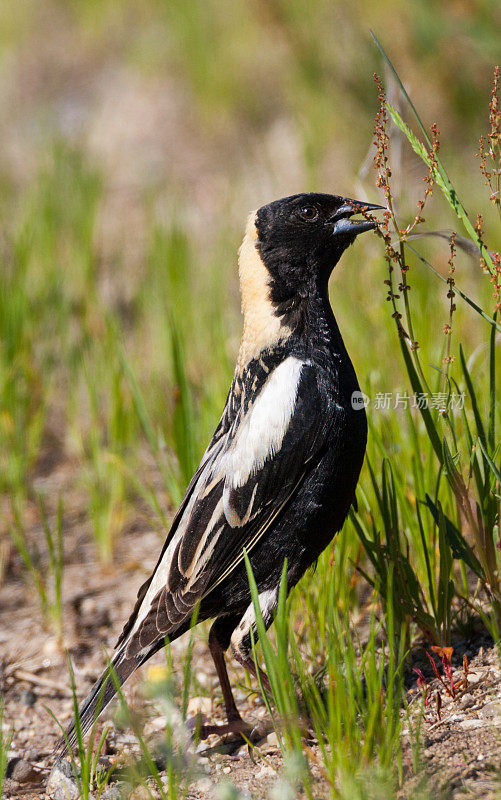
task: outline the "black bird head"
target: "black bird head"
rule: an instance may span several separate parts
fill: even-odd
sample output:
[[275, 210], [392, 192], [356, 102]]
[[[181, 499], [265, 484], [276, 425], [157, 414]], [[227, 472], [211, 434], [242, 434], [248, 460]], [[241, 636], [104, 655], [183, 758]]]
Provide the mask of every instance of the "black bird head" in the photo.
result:
[[255, 221], [258, 237], [258, 248], [265, 265], [275, 280], [296, 285], [312, 278], [314, 273], [325, 279], [329, 275], [345, 249], [353, 242], [358, 234], [376, 228], [375, 223], [362, 218], [351, 219], [362, 210], [379, 210], [381, 206], [334, 195], [311, 193], [304, 193], [277, 200], [261, 208], [256, 212]]
[[361, 232], [375, 228], [375, 223], [362, 218], [351, 219], [362, 210], [375, 210], [383, 207], [334, 195], [306, 193], [277, 200], [261, 208], [249, 217], [245, 235], [239, 254], [239, 268], [244, 319], [244, 329], [239, 358], [240, 367], [259, 354], [262, 350], [273, 346], [304, 326], [312, 300], [327, 301], [327, 284], [331, 272], [343, 252]]

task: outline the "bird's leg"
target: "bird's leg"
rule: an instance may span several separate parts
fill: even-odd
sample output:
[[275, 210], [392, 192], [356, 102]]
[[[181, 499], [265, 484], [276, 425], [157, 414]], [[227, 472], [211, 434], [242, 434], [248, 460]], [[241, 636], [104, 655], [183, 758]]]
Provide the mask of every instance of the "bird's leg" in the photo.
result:
[[271, 685], [268, 676], [260, 667], [256, 668], [256, 664], [249, 653], [233, 647], [233, 655], [238, 662], [260, 682], [265, 691], [270, 695], [272, 695]]
[[200, 738], [205, 739], [211, 734], [224, 735], [228, 733], [250, 733], [251, 727], [244, 722], [239, 712], [234, 699], [228, 675], [224, 654], [229, 644], [230, 637], [233, 626], [228, 624], [228, 619], [223, 617], [217, 620], [210, 629], [209, 636], [209, 649], [213, 659], [223, 695], [223, 699], [227, 718], [227, 724], [219, 725], [208, 725], [202, 724], [200, 728]]
[[228, 723], [239, 722], [243, 722], [242, 718], [239, 712], [232, 692], [225, 660], [223, 647], [217, 635], [216, 622], [212, 627], [209, 636], [209, 647], [216, 669], [223, 695], [223, 699]]
[[[272, 694], [270, 682], [266, 674], [252, 659], [250, 647], [248, 641], [248, 637], [239, 640], [237, 636], [237, 641], [232, 644], [232, 653], [238, 663], [259, 681], [265, 692], [271, 696]], [[268, 721], [262, 719], [251, 729], [246, 738], [252, 742], [256, 743], [260, 741], [273, 729], [273, 725]]]
[[[236, 734], [241, 742], [243, 737], [248, 740], [256, 742], [261, 740], [269, 731], [269, 725], [264, 730], [262, 725], [253, 726], [245, 722], [242, 718], [235, 702], [230, 683], [224, 654], [231, 642], [233, 654], [236, 660], [240, 664], [256, 678], [258, 674], [247, 640], [250, 642], [250, 635], [246, 632], [246, 636], [237, 635], [234, 642], [231, 638], [232, 633], [235, 629], [235, 619], [228, 616], [217, 619], [212, 626], [209, 633], [209, 649], [211, 653], [221, 687], [227, 720], [226, 724], [208, 725], [204, 723], [198, 729], [200, 739], [204, 739], [213, 734], [221, 736], [228, 734]], [[266, 674], [259, 668], [259, 678], [265, 691], [271, 694], [270, 682]]]

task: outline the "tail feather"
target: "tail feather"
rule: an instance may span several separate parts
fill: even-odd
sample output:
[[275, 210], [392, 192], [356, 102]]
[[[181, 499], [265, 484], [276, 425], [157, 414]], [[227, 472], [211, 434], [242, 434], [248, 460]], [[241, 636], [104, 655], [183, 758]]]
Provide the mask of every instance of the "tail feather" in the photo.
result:
[[[124, 641], [119, 647], [109, 665], [93, 686], [79, 709], [79, 717], [83, 736], [88, 732], [100, 714], [111, 701], [117, 692], [117, 685], [122, 686], [132, 673], [165, 645], [165, 636], [161, 635], [156, 641], [152, 642], [147, 650], [127, 656], [129, 640]], [[61, 758], [68, 753], [69, 749], [75, 750], [77, 743], [77, 734], [74, 719], [59, 740], [54, 750], [54, 754]], [[188, 619], [174, 631], [169, 633], [170, 642], [190, 629], [190, 619]]]
[[[117, 691], [116, 684], [122, 685], [135, 670], [145, 659], [144, 655], [139, 655], [127, 658], [125, 654], [125, 648], [121, 648], [115, 655], [110, 664], [95, 683], [79, 709], [80, 724], [83, 736], [90, 729], [101, 712], [111, 702]], [[60, 756], [65, 756], [70, 748], [74, 750], [77, 744], [77, 736], [75, 720], [66, 729], [65, 734], [58, 742], [54, 752]]]

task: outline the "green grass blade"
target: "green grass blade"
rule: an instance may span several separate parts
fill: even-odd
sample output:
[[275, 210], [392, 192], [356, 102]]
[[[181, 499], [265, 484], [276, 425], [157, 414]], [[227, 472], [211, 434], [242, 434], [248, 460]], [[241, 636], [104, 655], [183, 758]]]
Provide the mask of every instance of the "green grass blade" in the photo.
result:
[[[429, 440], [437, 457], [441, 464], [443, 457], [441, 440], [429, 409], [424, 406], [419, 409], [427, 431]], [[411, 383], [412, 389], [417, 396], [424, 394], [422, 385], [407, 346], [403, 339], [400, 339], [400, 344], [406, 367]]]
[[485, 573], [481, 565], [470, 546], [457, 528], [441, 509], [440, 504], [436, 505], [427, 493], [425, 503], [429, 510], [437, 526], [440, 526], [442, 518], [444, 525], [444, 534], [455, 558], [464, 562], [482, 581], [485, 577]]
[[[478, 236], [473, 225], [470, 221], [466, 211], [459, 198], [437, 153], [436, 156], [436, 162], [441, 181], [439, 184], [443, 191], [451, 207], [462, 222], [471, 239], [473, 240], [479, 249], [491, 274], [495, 275], [496, 271], [490, 255], [487, 249]], [[424, 125], [393, 65], [381, 44], [372, 30], [371, 35], [375, 43], [399, 87], [402, 94], [412, 111], [428, 146], [431, 151], [432, 143]], [[429, 164], [428, 156], [424, 160]], [[400, 129], [407, 135], [403, 127]]]
[[475, 390], [467, 365], [463, 347], [460, 344], [460, 358], [463, 374], [470, 397], [476, 425], [479, 438], [486, 447], [487, 445], [487, 439], [481, 413], [480, 413]]
[[499, 468], [498, 468], [493, 460], [490, 456], [483, 442], [479, 439], [478, 441], [484, 457], [485, 458], [490, 469], [494, 475], [497, 481], [501, 481], [501, 472]]
[[[489, 345], [489, 416], [488, 433], [488, 440], [490, 449], [494, 450], [495, 446], [496, 430], [496, 338], [494, 326], [491, 330]], [[494, 314], [495, 319], [497, 315], [497, 310]]]

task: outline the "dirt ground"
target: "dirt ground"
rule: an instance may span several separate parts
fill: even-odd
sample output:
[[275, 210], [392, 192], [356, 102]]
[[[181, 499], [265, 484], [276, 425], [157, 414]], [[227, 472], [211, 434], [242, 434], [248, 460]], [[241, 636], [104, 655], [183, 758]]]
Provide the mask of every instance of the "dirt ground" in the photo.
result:
[[[5, 694], [5, 724], [14, 731], [4, 797], [45, 798], [45, 786], [52, 764], [51, 753], [60, 732], [47, 709], [64, 725], [72, 718], [72, 703], [65, 651], [42, 625], [36, 595], [26, 581], [18, 555], [11, 549], [6, 558], [6, 570], [0, 590], [0, 688]], [[429, 703], [421, 729], [421, 756], [424, 770], [437, 790], [445, 787], [451, 797], [498, 798], [501, 750], [501, 670], [493, 644], [479, 626], [467, 639], [455, 636], [453, 662], [455, 684], [462, 679], [464, 653], [469, 666], [468, 685], [461, 688], [453, 700], [433, 675], [424, 650], [413, 652], [412, 665], [422, 670], [429, 683]], [[136, 517], [116, 546], [116, 565], [107, 572], [98, 565], [83, 509], [75, 492], [72, 515], [65, 518], [64, 623], [64, 644], [73, 659], [78, 696], [83, 697], [104, 666], [103, 646], [110, 652], [131, 609], [138, 588], [155, 564], [161, 543], [139, 504]], [[201, 744], [193, 758], [196, 768], [188, 796], [193, 799], [213, 796], [214, 787], [229, 779], [250, 798], [267, 798], [283, 764], [275, 733], [263, 739], [252, 761], [245, 747], [231, 756], [212, 751], [217, 739]], [[193, 658], [194, 685], [188, 711], [193, 716], [199, 708], [210, 720], [222, 721], [221, 697], [213, 665], [206, 647], [206, 630], [196, 637]], [[127, 683], [125, 694], [133, 710], [142, 713], [147, 709], [146, 736], [160, 737], [165, 719], [154, 704], [143, 697], [144, 678], [166, 661], [161, 653]], [[267, 716], [261, 698], [247, 689], [242, 672], [232, 665], [232, 682], [238, 686], [236, 697], [245, 719], [262, 720]], [[130, 729], [119, 730], [112, 705], [102, 716], [111, 729], [107, 751], [110, 760], [136, 748]], [[423, 776], [415, 776], [408, 722], [404, 719], [403, 749], [405, 782], [402, 797], [414, 797]], [[421, 706], [421, 690], [415, 683], [416, 674], [409, 668], [410, 715], [413, 729]], [[65, 487], [66, 496], [71, 496], [71, 476], [66, 465], [64, 472], [55, 470], [50, 480]], [[318, 797], [328, 797], [328, 786], [318, 766], [313, 768]], [[175, 664], [180, 667], [186, 647], [186, 637], [172, 645]], [[35, 537], [40, 524], [34, 506], [30, 534]], [[439, 720], [436, 705], [437, 692], [442, 700]]]

